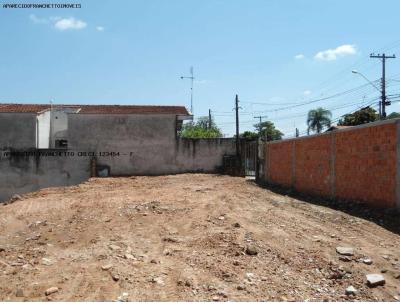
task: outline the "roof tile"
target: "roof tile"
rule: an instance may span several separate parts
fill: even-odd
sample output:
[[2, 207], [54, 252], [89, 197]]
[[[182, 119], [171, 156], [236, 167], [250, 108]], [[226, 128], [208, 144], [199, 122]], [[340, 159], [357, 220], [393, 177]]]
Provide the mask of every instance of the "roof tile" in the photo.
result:
[[[64, 105], [58, 104], [53, 106], [53, 108], [74, 108], [79, 109], [80, 107], [79, 113], [90, 114], [173, 114], [188, 115], [188, 112], [184, 106], [156, 106], [148, 105], [144, 106], [140, 105]], [[10, 104], [0, 103], [0, 112], [19, 113], [37, 113], [45, 110], [50, 109], [50, 104]]]

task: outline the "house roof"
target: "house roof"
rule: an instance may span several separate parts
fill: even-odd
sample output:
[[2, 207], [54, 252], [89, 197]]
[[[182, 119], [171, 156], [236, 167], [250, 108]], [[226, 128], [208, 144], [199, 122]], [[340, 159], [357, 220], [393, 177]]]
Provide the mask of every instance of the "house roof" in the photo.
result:
[[23, 113], [36, 113], [45, 110], [49, 107], [49, 105], [31, 104], [0, 104], [0, 112], [4, 112]]
[[334, 125], [332, 126], [326, 130], [326, 132], [338, 130], [350, 128], [355, 127], [353, 126], [344, 126], [338, 125]]
[[[58, 104], [53, 106], [54, 109], [60, 108], [64, 108], [77, 109], [77, 113], [96, 114], [168, 114], [185, 115], [189, 115], [187, 109], [183, 106], [160, 106], [144, 105], [146, 106], [138, 105], [66, 105]], [[50, 104], [12, 104], [0, 103], [0, 112], [17, 113], [38, 113], [50, 109]]]

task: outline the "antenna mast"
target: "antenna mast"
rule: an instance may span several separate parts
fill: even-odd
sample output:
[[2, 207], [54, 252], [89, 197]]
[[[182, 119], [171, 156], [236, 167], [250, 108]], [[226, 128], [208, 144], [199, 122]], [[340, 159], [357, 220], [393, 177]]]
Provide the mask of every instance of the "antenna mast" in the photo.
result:
[[190, 110], [192, 115], [193, 113], [193, 94], [194, 78], [195, 80], [193, 66], [191, 66], [190, 69], [190, 76], [182, 76], [179, 78], [184, 79], [190, 79], [191, 81], [191, 88], [190, 105]]

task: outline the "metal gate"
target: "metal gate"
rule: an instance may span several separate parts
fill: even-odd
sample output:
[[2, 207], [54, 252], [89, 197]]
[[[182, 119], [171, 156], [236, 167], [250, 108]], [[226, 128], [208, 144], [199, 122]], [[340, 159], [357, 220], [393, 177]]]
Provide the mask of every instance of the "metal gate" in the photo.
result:
[[245, 141], [243, 145], [243, 161], [245, 176], [251, 176], [256, 177], [257, 166], [257, 162], [258, 148], [257, 141]]

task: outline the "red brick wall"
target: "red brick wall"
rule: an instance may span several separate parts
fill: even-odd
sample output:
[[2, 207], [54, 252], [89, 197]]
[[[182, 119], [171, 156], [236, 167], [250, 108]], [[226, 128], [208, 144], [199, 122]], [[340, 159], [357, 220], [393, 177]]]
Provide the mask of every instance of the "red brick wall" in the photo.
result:
[[394, 207], [396, 198], [396, 171], [397, 167], [396, 150], [396, 124], [392, 123], [374, 127], [361, 128], [355, 131], [336, 132], [336, 162], [335, 166], [336, 174], [336, 196], [340, 199], [360, 200], [385, 207]]
[[284, 186], [291, 186], [292, 182], [292, 149], [293, 141], [283, 141], [277, 144], [271, 144], [269, 148], [269, 156], [267, 156], [268, 161], [267, 166], [268, 164], [269, 169], [268, 169], [270, 182], [277, 184], [280, 184]]
[[325, 197], [332, 197], [344, 200], [362, 201], [379, 207], [396, 207], [396, 187], [397, 159], [397, 125], [394, 121], [387, 123], [377, 123], [366, 126], [361, 126], [346, 130], [337, 131], [315, 136], [270, 143], [266, 144], [265, 161], [265, 176], [267, 182], [288, 187], [294, 187], [297, 191]]
[[295, 182], [294, 186], [297, 191], [324, 196], [331, 197], [331, 156], [332, 134], [327, 135], [317, 136], [311, 139], [307, 139], [295, 140]]

